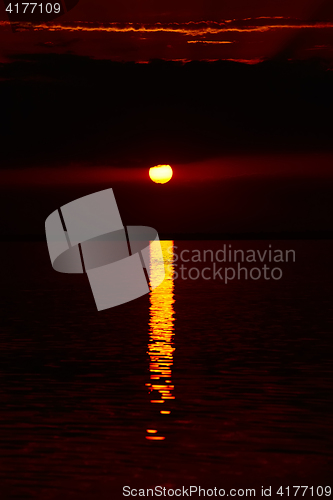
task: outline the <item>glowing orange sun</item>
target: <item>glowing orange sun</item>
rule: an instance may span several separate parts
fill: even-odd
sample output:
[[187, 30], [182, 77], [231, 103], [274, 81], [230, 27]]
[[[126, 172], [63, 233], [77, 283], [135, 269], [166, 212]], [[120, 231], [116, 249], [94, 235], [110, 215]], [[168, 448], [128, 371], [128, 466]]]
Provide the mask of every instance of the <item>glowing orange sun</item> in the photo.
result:
[[152, 181], [156, 183], [160, 183], [162, 184], [166, 183], [171, 180], [171, 179], [173, 175], [173, 171], [170, 165], [158, 165], [149, 169], [149, 175]]

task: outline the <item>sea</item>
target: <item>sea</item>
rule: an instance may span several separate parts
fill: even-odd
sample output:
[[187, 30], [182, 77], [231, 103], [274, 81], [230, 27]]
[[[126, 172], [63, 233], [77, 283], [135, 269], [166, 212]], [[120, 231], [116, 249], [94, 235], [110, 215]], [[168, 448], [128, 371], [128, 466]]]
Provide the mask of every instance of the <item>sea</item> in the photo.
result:
[[[34, 499], [38, 500], [152, 498], [212, 498], [250, 496], [280, 498], [297, 495], [305, 498], [328, 497], [332, 485], [333, 307], [332, 264], [333, 240], [299, 240], [193, 241], [163, 240], [162, 247], [165, 263], [165, 278], [161, 285], [136, 300], [102, 311], [97, 310], [87, 276], [58, 273], [52, 269], [45, 241], [1, 241], [2, 266], [0, 352], [0, 499]], [[238, 264], [247, 269], [238, 274]]]

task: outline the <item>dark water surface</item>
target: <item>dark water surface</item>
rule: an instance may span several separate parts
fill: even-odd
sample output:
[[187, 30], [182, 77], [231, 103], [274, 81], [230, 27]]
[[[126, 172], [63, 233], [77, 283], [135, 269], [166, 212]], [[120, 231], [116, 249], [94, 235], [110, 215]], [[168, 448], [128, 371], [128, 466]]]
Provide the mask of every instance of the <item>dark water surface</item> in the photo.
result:
[[[160, 485], [174, 488], [192, 484], [210, 487], [239, 488], [298, 485], [328, 485], [332, 474], [332, 332], [333, 328], [332, 277], [333, 241], [266, 242], [185, 242], [174, 242], [178, 254], [183, 249], [219, 249], [226, 243], [236, 248], [292, 248], [296, 250], [296, 263], [281, 264], [282, 280], [233, 280], [226, 284], [218, 280], [172, 280], [170, 273], [161, 290], [113, 309], [97, 312], [86, 276], [61, 274], [52, 271], [45, 243], [1, 243], [3, 258], [0, 349], [0, 498], [55, 499], [122, 498], [122, 486], [127, 485], [137, 488]], [[189, 262], [188, 267], [206, 265]]]

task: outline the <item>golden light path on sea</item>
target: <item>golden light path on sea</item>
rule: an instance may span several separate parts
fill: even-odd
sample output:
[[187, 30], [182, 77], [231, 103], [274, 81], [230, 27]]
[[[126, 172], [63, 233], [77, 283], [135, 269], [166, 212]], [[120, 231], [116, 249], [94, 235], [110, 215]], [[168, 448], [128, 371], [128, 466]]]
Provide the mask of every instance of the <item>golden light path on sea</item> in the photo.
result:
[[[161, 415], [166, 415], [170, 414], [170, 410], [166, 407], [168, 400], [176, 399], [173, 394], [174, 386], [172, 383], [172, 373], [174, 345], [174, 301], [174, 281], [173, 276], [174, 272], [173, 257], [174, 241], [160, 241], [165, 265], [165, 279], [159, 286], [150, 292], [150, 313], [148, 350], [149, 360], [150, 382], [146, 384], [149, 389], [151, 403], [156, 404], [163, 405], [163, 409], [159, 410]], [[159, 276], [160, 270], [159, 266], [154, 266], [154, 255], [158, 250], [158, 242], [151, 242], [150, 247], [150, 276], [152, 284]], [[166, 437], [158, 435], [158, 429], [147, 429], [147, 434], [146, 439], [153, 440], [162, 440]]]

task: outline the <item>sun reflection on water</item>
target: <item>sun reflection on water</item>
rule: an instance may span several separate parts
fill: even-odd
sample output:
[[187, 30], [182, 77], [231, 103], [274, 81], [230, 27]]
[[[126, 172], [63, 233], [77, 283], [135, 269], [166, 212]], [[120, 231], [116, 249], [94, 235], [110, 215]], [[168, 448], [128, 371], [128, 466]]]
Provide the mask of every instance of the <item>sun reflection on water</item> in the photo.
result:
[[[173, 254], [174, 241], [160, 241], [165, 265], [165, 279], [159, 286], [150, 292], [150, 311], [149, 334], [150, 336], [148, 346], [150, 377], [150, 383], [145, 384], [149, 387], [150, 399], [151, 403], [163, 404], [163, 408], [160, 413], [166, 415], [171, 413], [165, 406], [169, 400], [175, 399], [173, 393], [174, 387], [172, 380], [173, 353], [175, 349], [173, 345], [174, 329], [174, 305]], [[150, 247], [150, 276], [152, 283], [159, 277], [160, 270], [159, 266], [154, 266], [154, 252], [157, 256], [158, 242], [151, 242]], [[161, 440], [162, 436], [151, 436], [146, 436], [147, 439]]]

